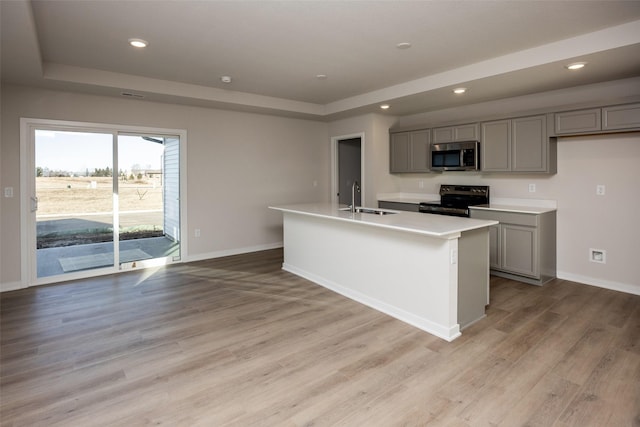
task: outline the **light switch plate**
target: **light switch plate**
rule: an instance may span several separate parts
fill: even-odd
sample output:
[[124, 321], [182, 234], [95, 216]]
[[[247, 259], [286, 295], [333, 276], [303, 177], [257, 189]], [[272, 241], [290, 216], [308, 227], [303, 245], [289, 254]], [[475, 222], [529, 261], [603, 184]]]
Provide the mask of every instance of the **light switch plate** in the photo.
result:
[[599, 195], [605, 195], [605, 185], [597, 185], [596, 190], [596, 194]]

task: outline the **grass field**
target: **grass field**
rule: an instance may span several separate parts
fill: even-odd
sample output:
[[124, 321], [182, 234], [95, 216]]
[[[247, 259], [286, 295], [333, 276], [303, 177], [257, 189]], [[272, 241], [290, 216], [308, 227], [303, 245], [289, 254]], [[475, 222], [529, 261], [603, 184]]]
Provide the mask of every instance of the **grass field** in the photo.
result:
[[[102, 217], [109, 218], [113, 208], [113, 191], [112, 178], [106, 177], [37, 177], [36, 182], [36, 195], [38, 199], [37, 220], [39, 224], [47, 223], [47, 227], [38, 230], [37, 249], [112, 241], [113, 231], [108, 220], [101, 226], [91, 226], [89, 229], [81, 219], [93, 219], [98, 218], [87, 214], [106, 213]], [[119, 181], [119, 212], [158, 211], [163, 210], [163, 195], [160, 178], [131, 181]], [[154, 215], [134, 215], [141, 222], [120, 227], [120, 240], [163, 236], [162, 214]], [[67, 224], [64, 229], [56, 224], [63, 222], [62, 218], [67, 220], [76, 218], [73, 223], [79, 226], [71, 229]]]
[[[105, 212], [109, 212], [113, 210], [112, 199], [113, 191], [112, 178], [106, 177], [37, 177], [36, 182], [36, 195], [38, 199], [38, 216], [58, 214], [75, 214]], [[119, 192], [118, 196], [120, 211], [153, 210], [162, 209], [163, 205], [161, 180], [155, 179], [128, 181], [119, 181]]]

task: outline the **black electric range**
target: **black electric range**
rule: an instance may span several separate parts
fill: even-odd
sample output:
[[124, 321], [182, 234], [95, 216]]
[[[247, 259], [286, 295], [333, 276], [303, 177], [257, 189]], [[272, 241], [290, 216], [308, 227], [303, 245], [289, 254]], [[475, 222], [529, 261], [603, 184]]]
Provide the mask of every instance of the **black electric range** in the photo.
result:
[[440, 202], [435, 201], [431, 202], [423, 202], [419, 204], [419, 211], [423, 213], [429, 213], [453, 216], [469, 217], [469, 206], [488, 205], [490, 201], [489, 190], [489, 186], [448, 185], [441, 185], [439, 193], [441, 198]]

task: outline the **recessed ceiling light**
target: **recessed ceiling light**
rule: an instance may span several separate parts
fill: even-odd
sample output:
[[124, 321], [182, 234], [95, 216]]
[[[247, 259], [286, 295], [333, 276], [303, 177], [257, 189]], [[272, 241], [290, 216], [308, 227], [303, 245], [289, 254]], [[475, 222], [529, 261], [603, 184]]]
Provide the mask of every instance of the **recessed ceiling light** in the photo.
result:
[[141, 48], [148, 46], [148, 42], [144, 40], [135, 38], [132, 38], [128, 40], [129, 44], [134, 47]]
[[399, 43], [395, 46], [399, 49], [407, 49], [411, 47], [412, 45], [411, 43], [407, 42], [402, 42], [400, 43]]
[[466, 92], [467, 90], [466, 88], [460, 87], [461, 88], [457, 88], [452, 91], [456, 94], [462, 94]]
[[587, 63], [585, 62], [575, 62], [577, 63], [573, 63], [566, 66], [567, 69], [572, 70], [577, 70], [582, 68], [586, 66]]
[[232, 79], [230, 76], [223, 76], [220, 78], [223, 83], [231, 83]]
[[384, 105], [380, 105], [380, 107], [381, 109], [386, 110], [390, 108], [390, 105], [386, 104], [382, 104]]
[[316, 77], [318, 80], [323, 80], [327, 79], [327, 75], [325, 74], [317, 74]]

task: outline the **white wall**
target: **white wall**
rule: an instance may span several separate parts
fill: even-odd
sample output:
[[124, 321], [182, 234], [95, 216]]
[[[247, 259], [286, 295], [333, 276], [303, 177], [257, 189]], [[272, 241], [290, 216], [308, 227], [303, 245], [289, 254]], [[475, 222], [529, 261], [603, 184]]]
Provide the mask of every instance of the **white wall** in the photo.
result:
[[[275, 246], [282, 242], [281, 215], [268, 209], [268, 205], [328, 200], [329, 191], [330, 147], [327, 134], [327, 124], [313, 121], [117, 98], [45, 90], [16, 86], [2, 86], [2, 127], [0, 188], [13, 187], [16, 198], [3, 198], [0, 212], [1, 250], [0, 285], [20, 283], [20, 186], [20, 139], [19, 118], [24, 117], [183, 129], [188, 132], [187, 161], [188, 198], [186, 212], [189, 237], [187, 259], [196, 259]], [[192, 237], [194, 228], [201, 229], [202, 237]]]

